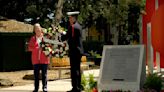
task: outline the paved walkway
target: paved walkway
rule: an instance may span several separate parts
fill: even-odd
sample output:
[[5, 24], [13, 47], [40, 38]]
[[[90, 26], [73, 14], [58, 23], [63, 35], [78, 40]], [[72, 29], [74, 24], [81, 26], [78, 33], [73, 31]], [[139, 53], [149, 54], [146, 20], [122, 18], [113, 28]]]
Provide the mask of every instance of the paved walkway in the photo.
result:
[[[69, 79], [63, 79], [59, 80], [53, 81], [48, 81], [48, 92], [65, 92], [71, 89], [71, 80]], [[2, 88], [1, 87], [0, 92], [32, 92], [34, 88], [33, 85], [34, 84], [29, 84], [27, 85], [21, 86], [17, 86], [6, 88]], [[90, 74], [93, 74], [95, 78], [98, 78], [99, 74], [99, 69], [94, 69], [96, 70], [88, 70], [84, 71], [84, 75], [87, 76]], [[41, 90], [42, 85], [40, 81], [40, 87], [39, 91], [42, 92], [42, 88]]]
[[[60, 79], [62, 80], [48, 81], [48, 91], [51, 92], [65, 92], [71, 89], [71, 80], [69, 79]], [[6, 88], [2, 88], [1, 87], [0, 92], [32, 92], [34, 88], [33, 85], [34, 84], [29, 84], [27, 85], [21, 86], [17, 86]], [[88, 76], [89, 74], [93, 74], [96, 79], [99, 77], [99, 69], [96, 69], [92, 70], [86, 70], [83, 72], [85, 76]], [[41, 80], [40, 82], [40, 87], [39, 91], [42, 92], [41, 86], [42, 88]], [[164, 70], [162, 67], [161, 71], [164, 72]], [[164, 77], [163, 72], [162, 74], [163, 76], [161, 77]], [[157, 70], [153, 71], [156, 72], [156, 71]]]

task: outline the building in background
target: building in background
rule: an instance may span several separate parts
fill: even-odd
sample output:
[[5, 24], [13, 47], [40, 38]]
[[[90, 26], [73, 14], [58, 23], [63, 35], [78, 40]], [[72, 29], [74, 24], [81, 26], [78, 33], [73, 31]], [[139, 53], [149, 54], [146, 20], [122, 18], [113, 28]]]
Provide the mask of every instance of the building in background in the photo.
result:
[[31, 58], [31, 53], [27, 51], [27, 43], [32, 34], [33, 30], [33, 26], [28, 24], [22, 23], [24, 22], [19, 22], [15, 20], [1, 19], [0, 22], [0, 71], [11, 71], [27, 69], [32, 69]]

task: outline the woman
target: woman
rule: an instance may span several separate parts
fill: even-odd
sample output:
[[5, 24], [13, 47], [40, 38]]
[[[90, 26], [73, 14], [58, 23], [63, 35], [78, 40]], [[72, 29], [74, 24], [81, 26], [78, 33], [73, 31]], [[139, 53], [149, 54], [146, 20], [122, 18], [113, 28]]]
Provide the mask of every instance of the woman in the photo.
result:
[[32, 92], [38, 92], [39, 88], [39, 73], [41, 69], [42, 75], [42, 82], [43, 88], [42, 86], [43, 92], [47, 92], [47, 68], [49, 63], [49, 59], [43, 52], [40, 46], [40, 42], [42, 41], [43, 37], [42, 29], [40, 25], [40, 23], [39, 25], [38, 23], [34, 25], [34, 36], [32, 36], [29, 42], [28, 48], [30, 52], [31, 50], [32, 54], [32, 62], [34, 69], [34, 91]]

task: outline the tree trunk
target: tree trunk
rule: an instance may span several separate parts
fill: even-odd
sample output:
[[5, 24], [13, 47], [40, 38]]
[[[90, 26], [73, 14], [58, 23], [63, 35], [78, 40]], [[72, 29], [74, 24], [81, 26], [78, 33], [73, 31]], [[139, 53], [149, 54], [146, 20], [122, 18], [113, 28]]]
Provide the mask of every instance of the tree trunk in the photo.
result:
[[59, 23], [63, 15], [62, 12], [64, 0], [58, 0], [58, 3], [56, 7], [55, 18], [53, 22], [53, 24], [58, 25], [59, 25]]

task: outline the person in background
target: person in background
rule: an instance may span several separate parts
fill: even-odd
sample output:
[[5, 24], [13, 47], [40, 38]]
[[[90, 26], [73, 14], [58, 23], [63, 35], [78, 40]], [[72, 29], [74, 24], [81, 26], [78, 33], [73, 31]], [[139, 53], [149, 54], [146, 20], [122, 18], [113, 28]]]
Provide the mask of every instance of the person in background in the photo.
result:
[[42, 83], [43, 87], [42, 85], [43, 92], [47, 92], [47, 70], [49, 62], [49, 57], [46, 56], [43, 52], [41, 48], [40, 43], [42, 41], [43, 37], [42, 29], [40, 25], [41, 24], [36, 23], [34, 26], [34, 30], [33, 28], [34, 34], [31, 38], [29, 42], [28, 48], [30, 52], [31, 51], [32, 52], [31, 59], [32, 57], [32, 62], [34, 70], [34, 91], [32, 92], [38, 92], [39, 88], [39, 77], [40, 71], [41, 69], [42, 77]]
[[68, 41], [69, 49], [70, 64], [71, 68], [71, 80], [72, 86], [73, 88], [69, 91], [66, 92], [81, 92], [82, 88], [81, 83], [81, 72], [80, 70], [81, 58], [83, 54], [82, 36], [82, 29], [81, 25], [77, 22], [77, 18], [79, 13], [78, 11], [76, 12], [67, 12], [67, 14], [69, 17], [70, 26], [69, 26], [67, 34], [62, 36], [62, 40], [66, 40]]

